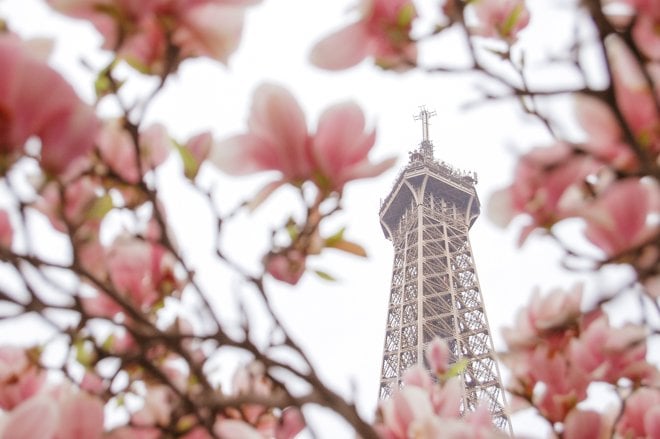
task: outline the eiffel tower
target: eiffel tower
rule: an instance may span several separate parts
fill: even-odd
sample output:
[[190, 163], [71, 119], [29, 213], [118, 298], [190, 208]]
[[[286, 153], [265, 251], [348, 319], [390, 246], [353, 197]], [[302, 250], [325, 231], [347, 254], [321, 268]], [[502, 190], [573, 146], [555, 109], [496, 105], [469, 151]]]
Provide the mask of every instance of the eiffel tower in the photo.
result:
[[414, 118], [422, 122], [422, 140], [418, 148], [409, 154], [409, 162], [397, 177], [392, 190], [380, 206], [380, 222], [386, 238], [393, 242], [394, 256], [390, 298], [387, 317], [379, 395], [381, 399], [387, 398], [400, 386], [403, 373], [412, 366], [424, 360], [423, 354], [428, 343], [437, 335], [448, 342], [452, 355], [451, 363], [462, 362], [466, 365], [461, 374], [463, 387], [462, 412], [475, 410], [479, 404], [488, 404], [495, 426], [511, 435], [511, 424], [505, 408], [506, 402], [470, 244], [468, 232], [480, 213], [480, 203], [475, 189], [477, 174], [460, 171], [434, 158], [433, 145], [428, 136], [429, 119], [436, 114], [420, 106], [420, 111]]

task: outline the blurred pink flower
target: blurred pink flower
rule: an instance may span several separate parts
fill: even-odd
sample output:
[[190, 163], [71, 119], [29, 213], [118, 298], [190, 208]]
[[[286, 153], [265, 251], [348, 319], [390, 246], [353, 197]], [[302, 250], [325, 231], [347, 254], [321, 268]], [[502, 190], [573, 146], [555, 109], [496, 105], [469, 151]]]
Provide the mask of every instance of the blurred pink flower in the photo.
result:
[[478, 25], [473, 30], [474, 34], [486, 37], [495, 37], [504, 39], [510, 41], [515, 41], [519, 32], [527, 26], [530, 16], [525, 4], [525, 0], [477, 0], [468, 4], [473, 6], [477, 19]]
[[582, 296], [582, 287], [580, 283], [568, 291], [557, 289], [542, 297], [536, 289], [530, 300], [529, 305], [518, 312], [515, 327], [504, 327], [502, 333], [509, 349], [514, 350], [530, 348], [536, 345], [541, 338], [563, 331], [569, 326], [576, 323], [581, 314], [580, 307]]
[[631, 396], [626, 399], [624, 409], [616, 427], [617, 432], [623, 437], [646, 438], [656, 438], [660, 437], [660, 392], [656, 389], [642, 387], [636, 390]]
[[430, 342], [425, 351], [425, 357], [432, 372], [438, 375], [444, 374], [449, 368], [449, 363], [451, 356], [451, 351], [446, 341], [437, 337]]
[[603, 414], [590, 410], [583, 410], [573, 409], [567, 416], [564, 422], [564, 432], [562, 437], [565, 439], [605, 439], [611, 437], [611, 421]]
[[581, 215], [587, 222], [585, 233], [586, 237], [609, 257], [615, 256], [641, 244], [659, 233], [657, 218], [660, 213], [660, 191], [656, 184], [635, 179], [626, 179], [615, 182], [609, 187], [590, 205], [585, 208]]
[[394, 164], [393, 158], [373, 165], [367, 156], [375, 141], [374, 133], [365, 133], [365, 121], [361, 110], [353, 103], [341, 104], [330, 108], [321, 115], [316, 136], [308, 133], [304, 114], [293, 96], [285, 88], [268, 84], [259, 87], [255, 93], [248, 123], [249, 132], [226, 139], [211, 151], [210, 160], [221, 169], [232, 174], [244, 174], [266, 170], [277, 170], [282, 175], [277, 185], [269, 186], [271, 191], [283, 183], [299, 184], [306, 180], [313, 180], [322, 191], [341, 191], [348, 181], [378, 175]]
[[298, 283], [305, 271], [306, 267], [306, 257], [304, 253], [298, 250], [291, 249], [278, 253], [271, 253], [265, 256], [265, 269], [272, 277], [280, 281], [293, 285]]
[[657, 155], [660, 151], [660, 119], [655, 100], [658, 96], [654, 96], [653, 91], [641, 70], [638, 62], [623, 42], [616, 38], [607, 39], [606, 49], [611, 61], [613, 82], [617, 105], [637, 142], [642, 148]]
[[647, 348], [646, 343], [647, 330], [639, 326], [629, 325], [621, 327], [611, 327], [608, 318], [604, 314], [588, 325], [578, 338], [572, 339], [567, 350], [572, 365], [590, 376], [591, 380], [603, 381], [615, 384], [622, 378], [627, 378], [634, 382], [638, 382], [651, 377], [655, 368], [646, 361]]
[[563, 203], [570, 188], [582, 188], [585, 177], [597, 170], [601, 165], [591, 158], [583, 155], [575, 155], [572, 147], [561, 142], [545, 148], [536, 148], [521, 157], [517, 165], [512, 185], [493, 193], [489, 201], [488, 210], [489, 217], [498, 225], [505, 226], [518, 214], [525, 214], [532, 220], [523, 231], [519, 243], [523, 243], [530, 232], [537, 228], [549, 228], [556, 222], [576, 213], [575, 205]]
[[596, 98], [578, 93], [575, 97], [575, 108], [578, 121], [588, 136], [586, 143], [581, 146], [585, 151], [595, 156], [598, 160], [610, 165], [617, 169], [632, 170], [638, 166], [639, 162], [630, 146], [623, 141], [623, 131], [611, 110], [604, 102]]
[[47, 395], [39, 395], [29, 399], [13, 410], [0, 414], [0, 437], [10, 439], [33, 439], [37, 438], [50, 439], [55, 437], [56, 430], [58, 426], [59, 414], [57, 404], [52, 398]]
[[131, 302], [142, 308], [149, 308], [160, 299], [169, 294], [178, 286], [174, 273], [175, 258], [160, 245], [127, 236], [118, 238], [106, 251], [106, 261], [109, 277], [120, 294], [124, 294]]
[[42, 387], [45, 381], [46, 375], [37, 365], [33, 364], [24, 348], [12, 346], [2, 346], [0, 349], [0, 408], [7, 410], [11, 410], [36, 394]]
[[167, 158], [172, 148], [172, 143], [164, 126], [158, 124], [152, 125], [142, 131], [139, 136], [140, 169], [138, 169], [138, 163], [136, 159], [136, 148], [129, 132], [122, 127], [120, 120], [112, 120], [105, 123], [98, 136], [98, 148], [101, 159], [112, 171], [128, 183], [137, 183], [144, 174], [162, 164]]
[[83, 391], [75, 391], [75, 393], [72, 388], [60, 395], [57, 402], [59, 413], [59, 421], [55, 439], [99, 439], [102, 437], [104, 424], [104, 404], [99, 398], [91, 395]]
[[355, 22], [338, 31], [326, 37], [315, 45], [311, 53], [311, 62], [319, 67], [330, 70], [342, 70], [356, 65], [369, 56], [373, 56], [377, 64], [384, 68], [405, 68], [412, 64], [416, 61], [417, 53], [416, 45], [410, 36], [413, 21], [417, 15], [415, 6], [411, 0], [361, 0], [359, 7], [360, 18]]
[[206, 56], [227, 64], [229, 56], [236, 50], [241, 37], [245, 7], [260, 2], [256, 0], [147, 0], [143, 1], [127, 0], [110, 1], [106, 0], [49, 0], [51, 6], [63, 13], [74, 17], [89, 20], [103, 36], [105, 49], [116, 51], [118, 55], [139, 70], [148, 73], [159, 74], [175, 69], [181, 60], [193, 57]]
[[0, 168], [2, 172], [22, 154], [25, 142], [32, 136], [37, 136], [41, 141], [40, 162], [45, 171], [57, 174], [63, 174], [71, 164], [92, 150], [98, 125], [93, 109], [79, 99], [72, 87], [59, 74], [40, 59], [32, 55], [25, 44], [12, 34], [0, 34], [0, 41], [0, 117]]

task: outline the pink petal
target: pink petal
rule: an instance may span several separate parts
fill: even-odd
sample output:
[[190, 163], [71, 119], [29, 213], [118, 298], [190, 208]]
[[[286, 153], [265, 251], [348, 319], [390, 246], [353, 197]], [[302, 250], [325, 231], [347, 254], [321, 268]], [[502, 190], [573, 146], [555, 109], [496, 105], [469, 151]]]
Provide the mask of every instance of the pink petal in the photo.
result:
[[78, 392], [80, 393], [68, 395], [59, 402], [60, 412], [59, 427], [57, 433], [58, 438], [77, 439], [91, 439], [100, 438], [103, 432], [104, 412], [104, 406], [100, 399], [92, 396], [84, 392]]
[[251, 133], [270, 143], [276, 150], [274, 154], [279, 158], [280, 170], [288, 177], [303, 177], [308, 175], [311, 170], [307, 148], [307, 128], [304, 113], [293, 96], [285, 88], [272, 84], [263, 84], [254, 93], [252, 106], [248, 123]]
[[223, 171], [233, 175], [243, 175], [264, 170], [280, 170], [283, 166], [281, 161], [281, 157], [273, 144], [253, 134], [243, 134], [228, 138], [212, 146], [209, 156], [209, 161]]
[[4, 210], [0, 210], [0, 245], [7, 248], [11, 247], [11, 245], [13, 238], [13, 230], [9, 216], [9, 214]]
[[318, 67], [329, 70], [340, 70], [352, 67], [360, 63], [368, 54], [369, 34], [366, 25], [361, 21], [350, 25], [326, 37], [317, 43], [312, 49], [310, 57], [311, 62]]
[[58, 420], [58, 411], [57, 406], [53, 400], [45, 396], [37, 396], [28, 400], [9, 413], [8, 417], [5, 421], [4, 427], [0, 432], [0, 437], [6, 438], [19, 439], [50, 438], [54, 436]]
[[242, 31], [244, 16], [244, 8], [237, 6], [208, 3], [187, 9], [183, 17], [183, 25], [176, 29], [173, 36], [173, 42], [181, 48], [182, 56], [207, 56], [226, 64], [230, 55], [238, 48]]
[[262, 435], [258, 431], [248, 424], [237, 420], [219, 420], [214, 427], [214, 432], [220, 437], [224, 439], [263, 439]]

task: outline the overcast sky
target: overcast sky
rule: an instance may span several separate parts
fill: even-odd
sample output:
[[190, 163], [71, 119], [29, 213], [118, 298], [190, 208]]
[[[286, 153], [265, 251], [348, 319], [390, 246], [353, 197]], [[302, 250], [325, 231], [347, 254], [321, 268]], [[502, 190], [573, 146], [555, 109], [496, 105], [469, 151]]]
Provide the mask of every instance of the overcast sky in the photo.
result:
[[[306, 60], [310, 46], [322, 36], [347, 22], [346, 12], [354, 1], [267, 0], [249, 11], [241, 48], [231, 59], [229, 68], [204, 60], [185, 61], [176, 77], [172, 77], [147, 118], [165, 123], [171, 134], [181, 140], [201, 130], [212, 130], [219, 139], [244, 129], [252, 91], [260, 82], [273, 81], [287, 86], [300, 101], [311, 126], [324, 108], [340, 100], [353, 99], [359, 103], [378, 132], [377, 144], [372, 153], [375, 160], [393, 155], [401, 157], [396, 167], [378, 179], [351, 183], [346, 190], [345, 209], [331, 227], [348, 226], [347, 237], [363, 244], [371, 257], [366, 260], [331, 253], [310, 263], [336, 276], [340, 281], [331, 285], [308, 274], [295, 289], [281, 289], [273, 283], [275, 304], [292, 332], [308, 351], [323, 376], [345, 395], [355, 394], [364, 416], [372, 415], [377, 398], [392, 259], [391, 243], [384, 239], [378, 220], [379, 201], [387, 195], [399, 170], [407, 162], [407, 153], [421, 142], [421, 124], [412, 118], [421, 104], [438, 113], [431, 121], [430, 132], [436, 157], [462, 169], [476, 171], [479, 177], [478, 191], [483, 208], [491, 192], [510, 181], [516, 153], [548, 142], [548, 136], [540, 126], [521, 114], [513, 102], [486, 103], [465, 111], [463, 106], [480, 98], [476, 88], [489, 85], [475, 76], [384, 72], [366, 63], [342, 73], [327, 73], [311, 67]], [[515, 247], [517, 230], [498, 230], [483, 214], [471, 230], [471, 240], [486, 308], [497, 347], [502, 347], [498, 329], [513, 323], [516, 310], [525, 303], [535, 285], [542, 285], [545, 292], [552, 286], [570, 287], [575, 280], [558, 269], [559, 250], [545, 238], [533, 239], [519, 252]], [[93, 52], [101, 42], [90, 26], [51, 14], [39, 0], [0, 0], [0, 16], [7, 17], [10, 27], [26, 37], [57, 37], [53, 64], [73, 82], [83, 97], [92, 98], [91, 78], [78, 59], [83, 56], [95, 66], [102, 66], [104, 57]], [[227, 248], [248, 266], [254, 266], [262, 252], [269, 233], [268, 225], [285, 216], [289, 194], [281, 193], [250, 217], [242, 215], [228, 228]], [[562, 17], [553, 11], [541, 10], [543, 19], [534, 16], [529, 29], [522, 34], [531, 40], [523, 46], [536, 58], [561, 46], [561, 31], [570, 31], [570, 26], [556, 24]], [[174, 193], [166, 201], [177, 229], [184, 235], [182, 243], [203, 242], [207, 224], [190, 209], [176, 209], [182, 199], [192, 197], [167, 179], [162, 183]], [[257, 190], [268, 177], [231, 179], [214, 176], [222, 185], [220, 207], [225, 211]], [[462, 59], [460, 39], [450, 35], [445, 43], [433, 42], [422, 47], [425, 62], [455, 63]], [[223, 272], [205, 273], [220, 297], [236, 287], [232, 277]], [[339, 422], [324, 421], [321, 437], [349, 437]], [[535, 433], [528, 420], [513, 421], [516, 433]], [[536, 37], [553, 34], [553, 39], [540, 50], [531, 48], [542, 41]], [[435, 0], [419, 1], [427, 11], [436, 6]], [[556, 105], [564, 113], [571, 110], [565, 101]], [[146, 84], [131, 85], [138, 94]], [[533, 2], [534, 10], [547, 7], [539, 2]], [[110, 114], [114, 111], [110, 104], [102, 110]], [[540, 78], [556, 77], [556, 71]]]

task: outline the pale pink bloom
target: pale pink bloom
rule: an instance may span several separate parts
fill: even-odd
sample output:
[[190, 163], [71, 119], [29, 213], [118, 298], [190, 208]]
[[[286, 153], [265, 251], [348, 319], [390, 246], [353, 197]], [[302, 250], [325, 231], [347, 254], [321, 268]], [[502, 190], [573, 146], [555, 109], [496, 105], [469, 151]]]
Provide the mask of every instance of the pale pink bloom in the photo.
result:
[[624, 118], [637, 141], [641, 146], [656, 153], [660, 152], [660, 119], [654, 100], [653, 91], [646, 80], [636, 59], [623, 42], [616, 38], [611, 38], [606, 41], [607, 52], [611, 61], [614, 90], [618, 106]]
[[92, 396], [85, 392], [77, 392], [69, 391], [58, 398], [59, 422], [55, 439], [94, 439], [101, 438], [103, 432], [104, 412], [104, 405], [98, 397]]
[[181, 56], [185, 58], [205, 56], [227, 64], [230, 56], [238, 48], [241, 37], [245, 11], [245, 7], [228, 5], [212, 2], [207, 3], [187, 9], [180, 15], [180, 24], [172, 35], [172, 42], [181, 48]]
[[583, 410], [573, 409], [567, 416], [564, 422], [564, 432], [562, 437], [565, 439], [605, 439], [611, 437], [610, 426], [608, 421], [603, 414], [590, 410]]
[[214, 433], [224, 439], [263, 439], [262, 434], [249, 424], [242, 421], [229, 419], [224, 419], [217, 421], [214, 427]]
[[174, 70], [183, 59], [200, 56], [206, 56], [225, 63], [237, 47], [241, 37], [245, 7], [259, 2], [250, 0], [243, 1], [235, 0], [218, 1], [210, 0], [120, 0], [116, 1], [104, 0], [49, 0], [50, 4], [62, 13], [78, 18], [89, 20], [104, 37], [104, 48], [112, 50], [139, 70], [147, 73], [162, 74], [168, 69]]
[[0, 438], [13, 439], [33, 439], [37, 438], [50, 439], [54, 439], [58, 423], [59, 412], [56, 402], [50, 397], [46, 395], [39, 395], [29, 399], [11, 411], [4, 414], [0, 414]]
[[[632, 32], [633, 37], [639, 48], [646, 56], [656, 61], [660, 61], [660, 15], [655, 18], [645, 14], [639, 14], [636, 19]], [[658, 2], [657, 8], [660, 8], [660, 2]]]
[[586, 237], [609, 257], [618, 255], [645, 242], [658, 233], [658, 222], [652, 217], [660, 214], [660, 192], [657, 186], [652, 184], [647, 184], [637, 179], [626, 179], [614, 183], [608, 188], [589, 206], [584, 209], [582, 216], [587, 222], [585, 233]]
[[10, 219], [9, 214], [4, 210], [0, 210], [0, 246], [10, 248], [13, 240], [13, 230]]
[[276, 428], [275, 437], [277, 439], [294, 439], [305, 427], [305, 421], [299, 409], [294, 407], [290, 407], [283, 410]]
[[437, 375], [443, 375], [449, 368], [449, 363], [451, 356], [451, 352], [446, 341], [438, 337], [436, 337], [430, 342], [425, 351], [425, 357], [432, 372], [433, 372]]
[[42, 387], [46, 377], [45, 373], [34, 364], [28, 356], [25, 349], [12, 346], [4, 346], [0, 348], [0, 408], [7, 410], [11, 410], [37, 393]]
[[266, 170], [280, 171], [282, 178], [274, 185], [269, 186], [269, 193], [283, 182], [299, 184], [306, 180], [312, 180], [324, 191], [341, 191], [345, 183], [350, 180], [376, 176], [393, 164], [393, 159], [372, 165], [367, 156], [375, 141], [373, 133], [364, 133], [364, 117], [361, 111], [355, 104], [349, 103], [329, 108], [320, 118], [317, 135], [309, 135], [303, 112], [294, 98], [288, 91], [278, 86], [267, 84], [259, 87], [255, 92], [248, 122], [249, 133], [232, 137], [222, 142], [211, 151], [210, 161], [226, 172], [237, 175]]
[[67, 224], [75, 229], [83, 223], [92, 220], [100, 221], [102, 217], [99, 212], [95, 212], [92, 208], [94, 204], [99, 198], [97, 191], [101, 189], [99, 183], [90, 176], [82, 176], [67, 184], [63, 189], [57, 182], [50, 182], [41, 189], [39, 197], [33, 206], [47, 217], [54, 228], [62, 233], [69, 230]]
[[148, 308], [170, 292], [177, 287], [174, 275], [174, 257], [163, 249], [160, 245], [147, 242], [136, 238], [126, 237], [120, 237], [106, 250], [106, 262], [109, 276], [116, 289], [137, 305], [143, 308]]
[[165, 426], [169, 425], [172, 412], [172, 400], [174, 396], [171, 388], [164, 385], [155, 385], [153, 386], [148, 386], [146, 394], [144, 398], [144, 406], [132, 416], [131, 420], [133, 425], [142, 427], [157, 426]]
[[582, 147], [585, 151], [594, 155], [597, 159], [613, 166], [618, 169], [630, 170], [638, 165], [638, 161], [630, 146], [623, 141], [623, 132], [613, 113], [605, 103], [599, 99], [582, 94], [578, 94], [574, 96], [577, 119], [589, 137]]
[[557, 289], [542, 297], [537, 289], [533, 294], [528, 306], [519, 311], [516, 320], [516, 326], [512, 328], [506, 327], [502, 329], [503, 336], [510, 350], [531, 348], [545, 335], [554, 331], [562, 331], [569, 325], [576, 323], [581, 314], [580, 307], [582, 296], [582, 285], [578, 284], [568, 291]]
[[382, 412], [383, 419], [384, 437], [394, 439], [404, 439], [410, 437], [409, 433], [415, 424], [422, 423], [426, 420], [433, 417], [434, 413], [429, 396], [429, 391], [415, 386], [408, 386], [394, 393], [391, 398], [382, 402], [380, 407]]
[[474, 8], [478, 23], [477, 26], [473, 31], [474, 34], [486, 37], [495, 37], [504, 39], [510, 41], [515, 41], [519, 32], [527, 26], [530, 17], [524, 0], [477, 0], [468, 4]]
[[427, 370], [420, 364], [416, 364], [405, 371], [402, 378], [402, 382], [407, 386], [414, 386], [426, 389], [430, 389], [433, 385], [433, 381]]
[[636, 390], [631, 396], [626, 399], [623, 412], [616, 426], [616, 431], [623, 437], [646, 438], [655, 438], [660, 437], [660, 390], [643, 387]]
[[620, 378], [627, 378], [636, 382], [652, 376], [653, 368], [646, 360], [646, 343], [647, 331], [642, 327], [631, 325], [615, 328], [610, 326], [606, 314], [590, 323], [577, 339], [571, 340], [567, 351], [572, 365], [590, 376], [590, 379], [616, 384]]
[[315, 45], [311, 53], [311, 62], [321, 68], [332, 70], [342, 70], [356, 65], [369, 56], [373, 56], [377, 64], [384, 68], [405, 68], [415, 63], [417, 54], [416, 46], [410, 35], [413, 20], [417, 17], [415, 6], [411, 0], [361, 0], [359, 8], [360, 18], [355, 22], [326, 37]]
[[280, 253], [271, 253], [265, 256], [265, 269], [272, 277], [280, 281], [293, 285], [297, 284], [303, 275], [306, 269], [306, 257], [303, 252], [296, 250], [288, 250]]
[[160, 165], [167, 159], [172, 147], [172, 143], [168, 136], [165, 128], [159, 124], [153, 125], [142, 131], [139, 136], [140, 169], [138, 169], [138, 163], [136, 159], [136, 148], [129, 132], [122, 127], [120, 120], [112, 120], [105, 123], [98, 137], [98, 147], [101, 160], [116, 174], [128, 183], [137, 183], [144, 174]]
[[557, 143], [550, 147], [534, 149], [519, 159], [512, 185], [495, 192], [491, 197], [488, 208], [488, 215], [499, 225], [506, 226], [517, 214], [525, 214], [532, 220], [521, 235], [520, 244], [522, 244], [530, 232], [538, 227], [549, 228], [558, 221], [576, 213], [573, 205], [565, 206], [563, 202], [572, 187], [579, 191], [586, 177], [601, 166], [592, 159], [583, 155], [575, 155], [572, 147], [564, 143]]
[[320, 117], [316, 133], [311, 144], [312, 154], [316, 164], [316, 168], [322, 177], [317, 178], [317, 185], [323, 189], [327, 189], [340, 191], [347, 182], [356, 179], [376, 177], [394, 165], [395, 159], [391, 158], [374, 165], [367, 158], [368, 153], [375, 143], [375, 131], [366, 132], [365, 119], [361, 110], [355, 103], [345, 103], [331, 106]]
[[31, 136], [36, 136], [41, 140], [40, 163], [46, 171], [58, 174], [63, 174], [72, 163], [85, 156], [92, 150], [98, 122], [92, 108], [81, 101], [69, 83], [43, 61], [32, 55], [31, 51], [15, 36], [3, 33], [0, 37], [0, 63], [3, 67], [0, 71], [0, 109], [0, 161], [3, 167], [9, 165], [22, 154], [24, 144]]

